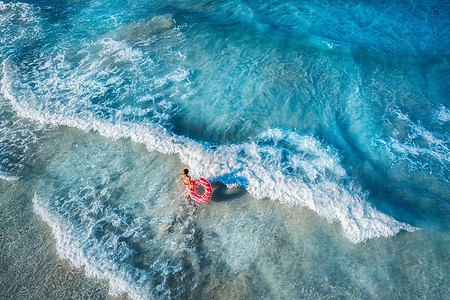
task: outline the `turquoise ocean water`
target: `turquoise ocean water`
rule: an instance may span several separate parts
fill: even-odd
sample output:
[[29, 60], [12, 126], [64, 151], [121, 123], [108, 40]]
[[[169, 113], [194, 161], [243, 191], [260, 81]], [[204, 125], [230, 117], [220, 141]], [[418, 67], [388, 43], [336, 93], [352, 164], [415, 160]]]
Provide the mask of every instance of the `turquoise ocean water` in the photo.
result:
[[[257, 0], [201, 1], [10, 1], [0, 0], [0, 181], [3, 206], [20, 202], [8, 190], [27, 191], [28, 198], [20, 200], [51, 230], [58, 256], [83, 269], [88, 277], [106, 279], [110, 296], [125, 295], [132, 299], [395, 299], [449, 299], [449, 289], [450, 61], [450, 3], [436, 0], [416, 1], [261, 1]], [[183, 186], [174, 182], [184, 168], [190, 168], [193, 178], [204, 177], [211, 181], [215, 193], [209, 202], [202, 205], [184, 201]]]

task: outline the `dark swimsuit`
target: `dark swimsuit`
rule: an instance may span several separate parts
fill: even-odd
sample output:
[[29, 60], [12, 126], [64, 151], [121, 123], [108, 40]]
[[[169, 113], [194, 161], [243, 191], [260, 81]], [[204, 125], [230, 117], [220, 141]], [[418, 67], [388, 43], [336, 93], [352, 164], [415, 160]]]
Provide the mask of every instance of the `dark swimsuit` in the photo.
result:
[[187, 176], [190, 180], [191, 182], [191, 177], [188, 175], [184, 175], [183, 182], [184, 185], [189, 187], [191, 185], [185, 182], [185, 180]]

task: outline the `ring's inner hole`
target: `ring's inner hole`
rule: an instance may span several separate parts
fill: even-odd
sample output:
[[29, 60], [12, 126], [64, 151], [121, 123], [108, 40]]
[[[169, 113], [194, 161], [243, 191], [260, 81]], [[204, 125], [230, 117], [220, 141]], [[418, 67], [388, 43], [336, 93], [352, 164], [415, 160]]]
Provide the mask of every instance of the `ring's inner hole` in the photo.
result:
[[195, 190], [198, 195], [201, 196], [205, 193], [205, 190], [203, 186], [196, 186]]

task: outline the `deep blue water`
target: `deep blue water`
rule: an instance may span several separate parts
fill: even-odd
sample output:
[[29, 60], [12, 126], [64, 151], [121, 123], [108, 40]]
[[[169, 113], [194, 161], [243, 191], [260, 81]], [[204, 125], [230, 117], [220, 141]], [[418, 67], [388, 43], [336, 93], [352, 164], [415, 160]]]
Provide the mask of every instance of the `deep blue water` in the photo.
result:
[[[376, 298], [423, 298], [444, 299], [448, 297], [449, 186], [450, 4], [445, 1], [199, 1], [0, 1], [0, 179], [34, 186], [33, 209], [53, 230], [58, 254], [78, 267], [86, 266], [86, 275], [108, 279], [112, 295], [127, 293], [132, 299], [173, 298]], [[206, 205], [183, 202], [183, 188], [174, 181], [186, 166], [195, 178], [204, 177], [213, 182], [214, 196]]]

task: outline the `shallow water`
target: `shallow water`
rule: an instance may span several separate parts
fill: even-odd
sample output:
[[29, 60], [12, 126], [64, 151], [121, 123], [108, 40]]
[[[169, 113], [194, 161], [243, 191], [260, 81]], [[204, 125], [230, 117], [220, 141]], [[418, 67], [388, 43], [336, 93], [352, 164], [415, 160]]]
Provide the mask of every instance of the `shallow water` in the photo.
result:
[[[3, 212], [29, 224], [45, 223], [41, 238], [49, 243], [54, 238], [57, 255], [90, 277], [109, 281], [109, 295], [141, 299], [166, 298], [274, 298], [423, 298], [444, 299], [448, 297], [449, 134], [449, 75], [448, 4], [437, 1], [422, 3], [396, 1], [387, 3], [311, 2], [260, 2], [255, 0], [226, 2], [90, 1], [44, 2], [0, 2], [0, 89], [0, 179], [2, 183], [2, 205], [24, 205], [24, 215], [8, 208]], [[184, 201], [183, 187], [174, 181], [186, 166], [195, 178], [206, 177], [213, 185], [213, 198], [203, 206]], [[94, 297], [105, 297], [92, 280], [85, 284], [94, 286]], [[2, 223], [1, 227], [21, 229], [26, 225]], [[31, 267], [24, 266], [26, 276], [38, 277]], [[3, 247], [11, 249], [9, 239], [4, 238]], [[22, 190], [24, 194], [20, 201], [14, 196]], [[10, 256], [8, 249], [2, 257], [5, 262]], [[16, 279], [7, 281], [17, 287]]]

